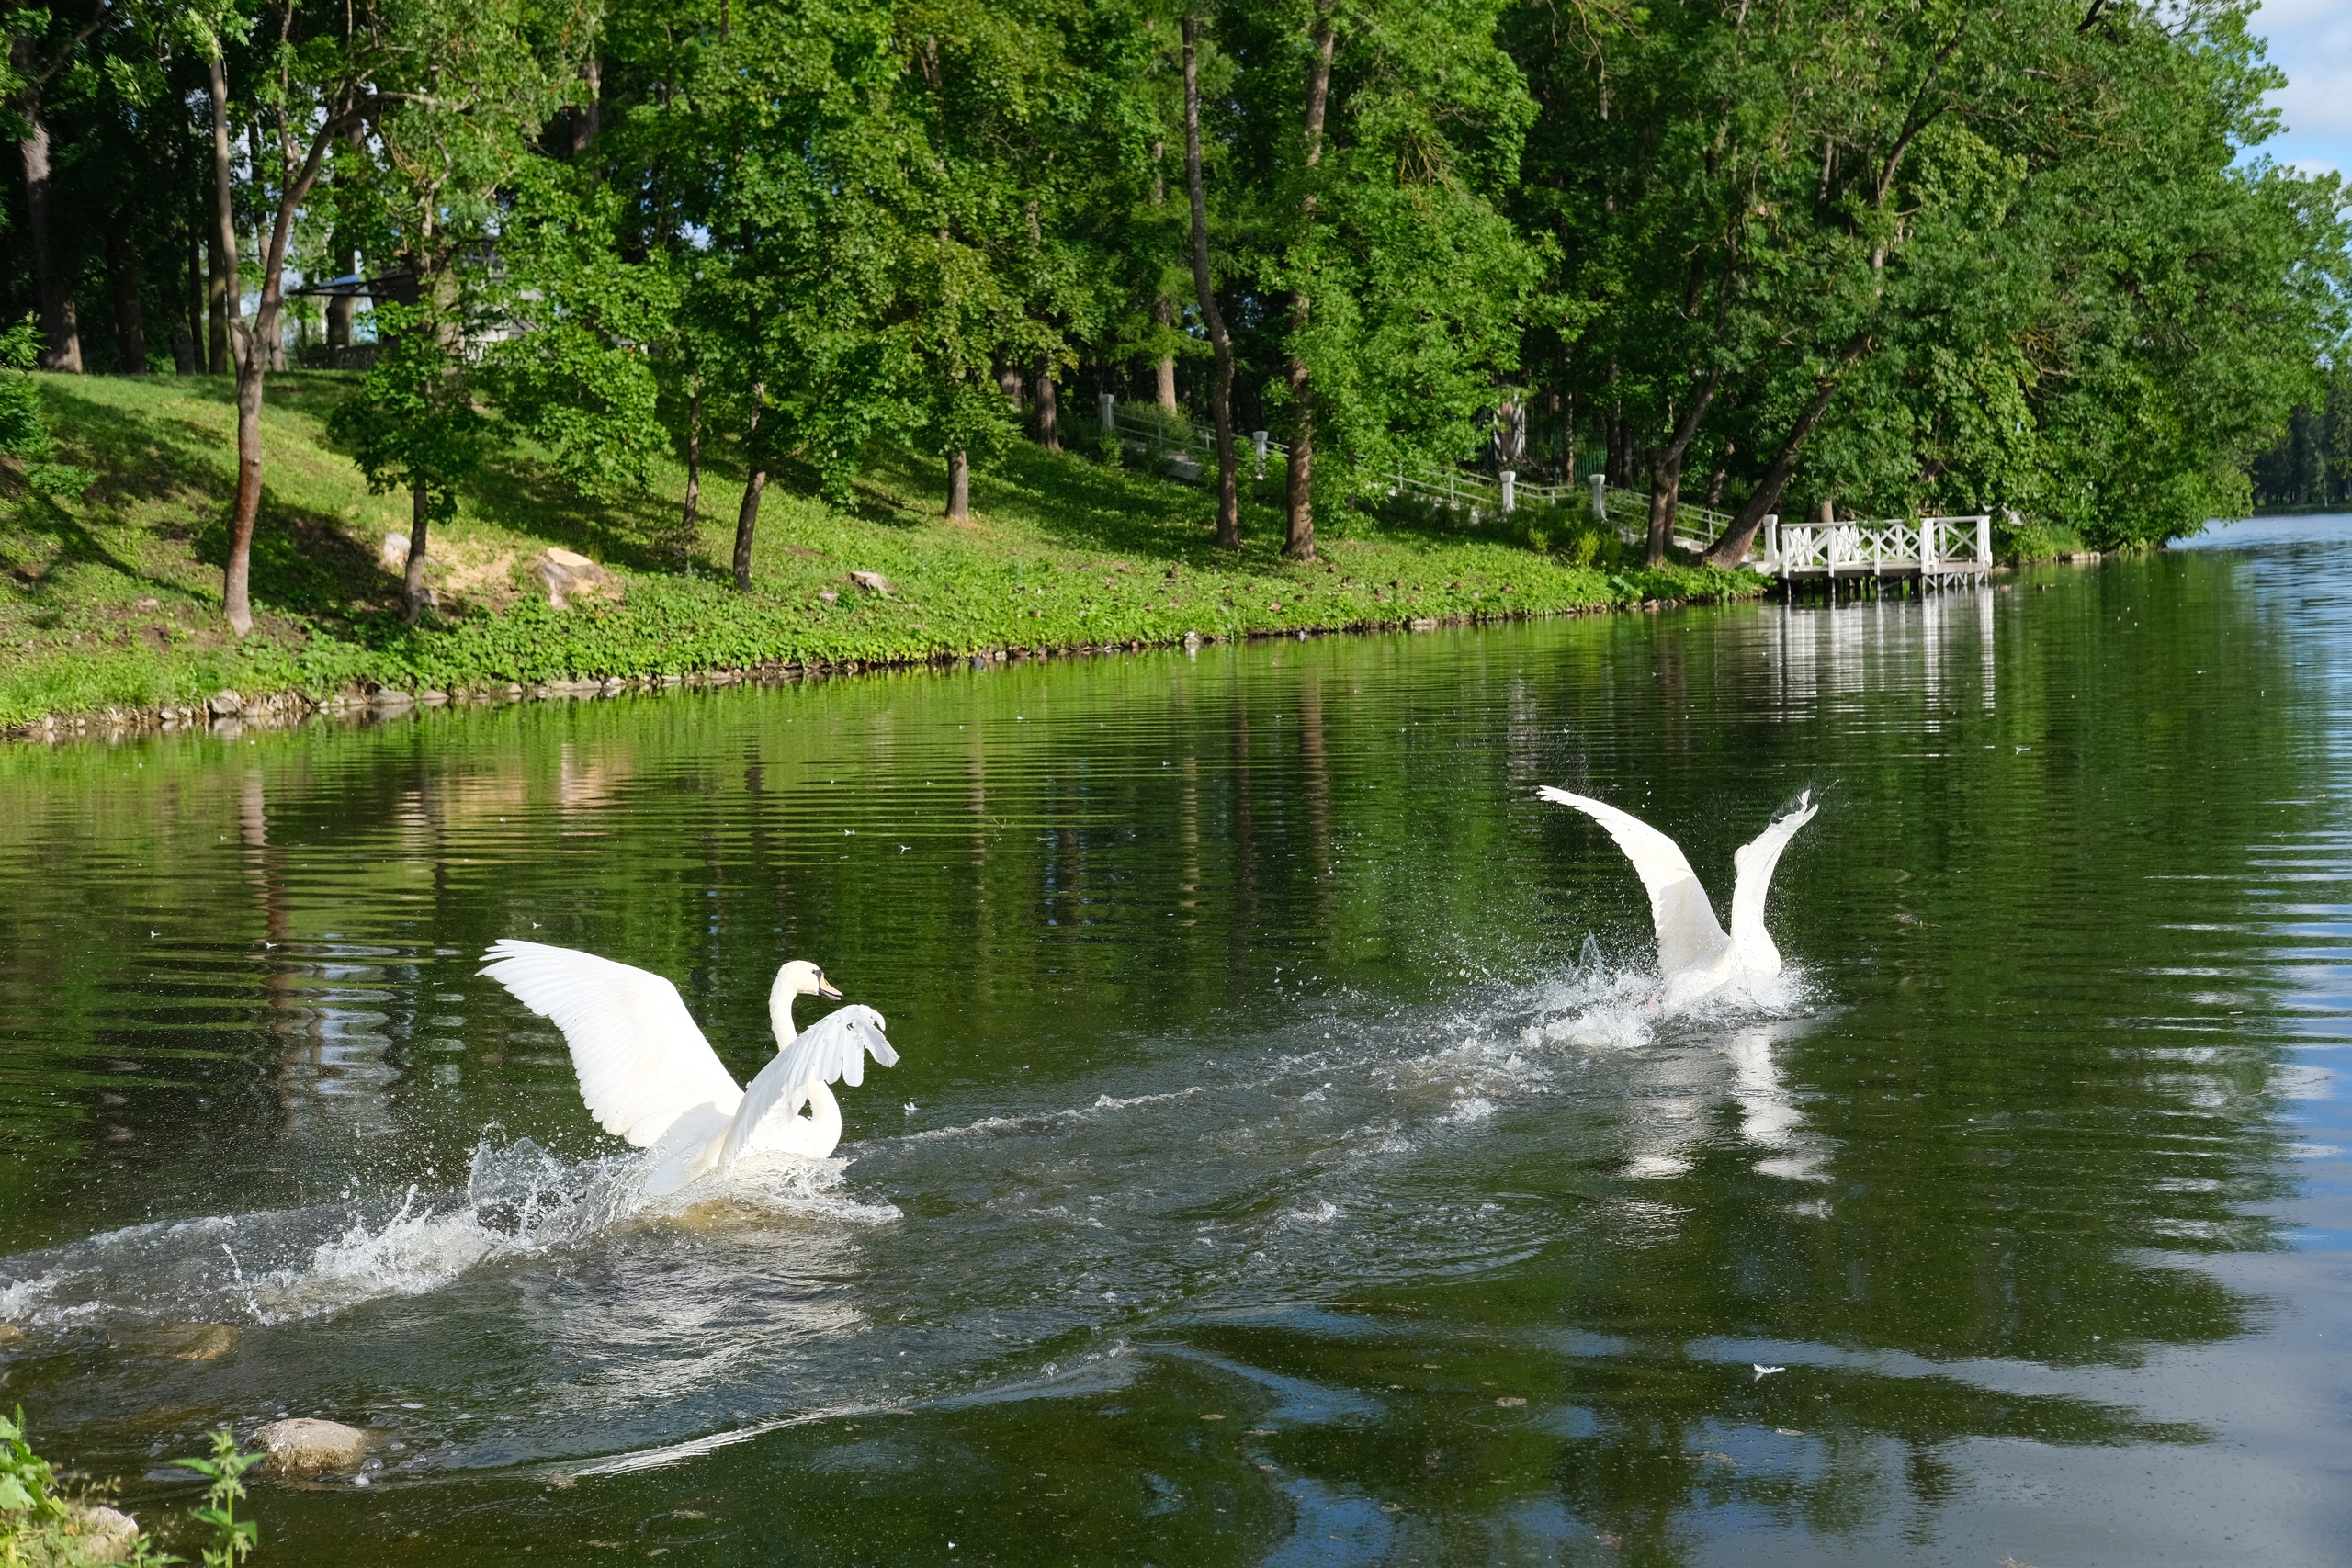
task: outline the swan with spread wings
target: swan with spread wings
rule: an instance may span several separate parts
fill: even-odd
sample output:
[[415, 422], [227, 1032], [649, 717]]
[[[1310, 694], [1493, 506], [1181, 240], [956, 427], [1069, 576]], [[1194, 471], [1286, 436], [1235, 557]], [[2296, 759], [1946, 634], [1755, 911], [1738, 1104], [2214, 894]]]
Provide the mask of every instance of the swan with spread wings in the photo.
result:
[[844, 1006], [801, 1032], [792, 1020], [792, 1005], [800, 995], [841, 998], [817, 965], [798, 959], [783, 964], [770, 990], [770, 1012], [779, 1053], [747, 1086], [738, 1086], [691, 1017], [673, 983], [662, 976], [583, 952], [507, 938], [490, 947], [482, 973], [497, 980], [529, 1010], [553, 1021], [567, 1039], [584, 1102], [605, 1130], [654, 1153], [646, 1190], [660, 1196], [726, 1169], [748, 1149], [820, 1158], [830, 1156], [842, 1134], [842, 1111], [830, 1084], [861, 1085], [866, 1055], [888, 1067], [898, 1061], [879, 1012], [864, 1005]]
[[1603, 802], [1549, 785], [1538, 789], [1540, 798], [1580, 810], [1606, 830], [1634, 865], [1650, 897], [1667, 1004], [1676, 1007], [1733, 983], [1777, 976], [1782, 970], [1781, 956], [1764, 926], [1766, 894], [1780, 856], [1791, 839], [1820, 808], [1807, 790], [1795, 807], [1735, 852], [1736, 880], [1728, 935], [1718, 922], [1707, 895], [1679, 845], [1668, 836], [1630, 814]]

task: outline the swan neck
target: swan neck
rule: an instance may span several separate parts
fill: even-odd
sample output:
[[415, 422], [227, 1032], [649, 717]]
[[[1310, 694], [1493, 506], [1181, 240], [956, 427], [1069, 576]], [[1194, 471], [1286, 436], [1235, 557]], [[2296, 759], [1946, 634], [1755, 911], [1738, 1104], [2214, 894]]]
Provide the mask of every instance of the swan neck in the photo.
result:
[[794, 995], [786, 994], [771, 999], [771, 1015], [772, 1026], [779, 1050], [788, 1046], [797, 1039], [797, 1031], [792, 1016]]
[[820, 1081], [810, 1086], [808, 1111], [814, 1157], [828, 1157], [840, 1142], [843, 1129], [843, 1118], [839, 1101], [827, 1085]]

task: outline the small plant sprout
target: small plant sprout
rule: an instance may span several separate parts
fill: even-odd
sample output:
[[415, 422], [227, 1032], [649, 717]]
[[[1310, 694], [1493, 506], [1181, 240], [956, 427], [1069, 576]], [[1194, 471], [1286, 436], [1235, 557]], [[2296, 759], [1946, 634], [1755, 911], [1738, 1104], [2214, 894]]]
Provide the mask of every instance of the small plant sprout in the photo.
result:
[[199, 1552], [203, 1568], [236, 1568], [254, 1551], [258, 1537], [257, 1522], [235, 1517], [235, 1505], [247, 1496], [241, 1477], [265, 1456], [241, 1451], [232, 1432], [225, 1427], [211, 1433], [211, 1456], [178, 1460], [173, 1463], [209, 1478], [202, 1505], [191, 1511], [194, 1518], [212, 1530], [211, 1541]]

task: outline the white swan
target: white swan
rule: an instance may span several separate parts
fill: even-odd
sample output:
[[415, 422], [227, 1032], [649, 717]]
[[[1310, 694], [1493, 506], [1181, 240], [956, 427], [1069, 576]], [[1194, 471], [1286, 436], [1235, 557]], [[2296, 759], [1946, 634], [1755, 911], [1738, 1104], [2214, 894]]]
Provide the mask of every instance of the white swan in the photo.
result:
[[1621, 809], [1558, 788], [1544, 786], [1537, 792], [1543, 799], [1577, 807], [1600, 824], [1632, 862], [1650, 897], [1668, 1005], [1681, 1005], [1736, 981], [1772, 977], [1781, 973], [1782, 959], [1762, 923], [1766, 893], [1777, 862], [1789, 840], [1819, 809], [1805, 791], [1796, 809], [1774, 821], [1757, 838], [1735, 852], [1736, 881], [1728, 936], [1720, 926], [1706, 894], [1679, 846], [1668, 836]]
[[664, 1195], [704, 1175], [722, 1172], [747, 1148], [826, 1158], [840, 1142], [843, 1120], [830, 1083], [861, 1084], [866, 1053], [886, 1067], [897, 1063], [881, 1014], [862, 1004], [841, 1008], [800, 1033], [790, 1016], [796, 996], [841, 997], [815, 964], [797, 960], [782, 965], [772, 987], [769, 1008], [779, 1053], [745, 1088], [739, 1088], [686, 1010], [673, 983], [658, 976], [582, 952], [511, 939], [492, 944], [484, 970], [530, 1010], [555, 1021], [568, 1042], [583, 1100], [604, 1129], [655, 1154], [647, 1190]]

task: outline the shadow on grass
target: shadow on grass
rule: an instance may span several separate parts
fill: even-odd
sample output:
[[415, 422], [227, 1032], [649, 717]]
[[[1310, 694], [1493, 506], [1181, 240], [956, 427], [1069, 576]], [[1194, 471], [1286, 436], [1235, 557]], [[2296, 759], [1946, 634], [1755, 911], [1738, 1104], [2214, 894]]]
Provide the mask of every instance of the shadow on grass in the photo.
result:
[[[185, 502], [187, 520], [165, 520], [149, 526], [156, 536], [187, 542], [195, 561], [218, 572], [226, 565], [229, 516], [234, 499], [234, 455], [222, 453], [220, 433], [193, 422], [76, 393], [53, 382], [46, 389], [51, 408], [60, 412], [63, 457], [103, 476], [84, 496], [84, 505], [118, 508], [139, 502]], [[393, 581], [332, 513], [289, 505], [268, 490], [266, 477], [254, 540], [251, 589], [256, 609], [300, 616], [341, 615], [390, 589]], [[62, 508], [52, 506], [35, 527], [55, 538], [65, 558], [96, 562], [137, 579], [179, 589], [120, 561]], [[176, 393], [226, 405], [233, 400], [233, 385], [226, 377], [187, 378], [173, 386]], [[284, 388], [283, 403], [322, 410], [341, 395], [340, 388], [322, 388], [304, 380]]]
[[[1213, 536], [1215, 501], [1211, 489], [1170, 480], [1141, 468], [1110, 467], [1074, 453], [1053, 454], [1024, 443], [1010, 449], [988, 469], [974, 471], [971, 493], [976, 513], [1023, 520], [1049, 540], [1070, 547], [1215, 570], [1293, 570], [1280, 557], [1287, 531], [1278, 479], [1242, 477], [1241, 553], [1238, 558], [1216, 547]], [[1574, 514], [1561, 508], [1524, 508], [1509, 518], [1472, 520], [1467, 511], [1383, 501], [1368, 506], [1319, 504], [1317, 535], [1321, 542], [1377, 541], [1434, 547], [1476, 544], [1519, 549], [1543, 558], [1576, 546], [1580, 527]], [[868, 471], [900, 491], [897, 503], [938, 506], [944, 492], [944, 467], [917, 454], [892, 447], [867, 454]], [[1590, 555], [1616, 556], [1597, 539]]]
[[[94, 396], [63, 377], [43, 379], [50, 417], [61, 434], [61, 456], [102, 476], [85, 496], [84, 506], [116, 510], [161, 503], [173, 514], [145, 526], [153, 536], [187, 543], [196, 561], [218, 572], [226, 562], [228, 516], [233, 502], [235, 465], [221, 425], [164, 412], [152, 400]], [[462, 498], [471, 514], [641, 572], [669, 570], [662, 547], [671, 504], [658, 495], [632, 494], [604, 501], [581, 496], [548, 465], [527, 452], [501, 452], [467, 488]], [[256, 610], [302, 616], [367, 616], [397, 600], [400, 585], [368, 547], [348, 536], [346, 520], [328, 511], [294, 504], [270, 484], [267, 468], [254, 546], [252, 589]], [[342, 451], [324, 431], [324, 418], [360, 378], [354, 373], [302, 372], [270, 378], [265, 417], [309, 420], [315, 428], [298, 434], [326, 451]], [[112, 555], [93, 531], [51, 504], [28, 524], [53, 539], [62, 559], [97, 562], [133, 578], [146, 575]], [[173, 378], [156, 390], [209, 406], [225, 424], [234, 407], [232, 377]]]
[[582, 495], [548, 465], [528, 455], [511, 451], [500, 454], [483, 467], [464, 493], [473, 513], [515, 532], [528, 534], [637, 572], [671, 572], [675, 563], [665, 544], [677, 527], [673, 503], [662, 496], [634, 491], [603, 499]]
[[[1214, 494], [1204, 489], [1170, 481], [1137, 469], [1110, 467], [1071, 452], [1049, 453], [1025, 442], [1012, 446], [985, 469], [975, 468], [970, 483], [975, 513], [1023, 522], [1050, 542], [1071, 548], [1197, 568], [1272, 567], [1279, 560], [1283, 523], [1279, 511], [1245, 493], [1242, 510], [1243, 549], [1238, 560], [1214, 544]], [[877, 446], [865, 455], [869, 479], [877, 480], [897, 521], [938, 522], [944, 493], [944, 464], [904, 448]]]

